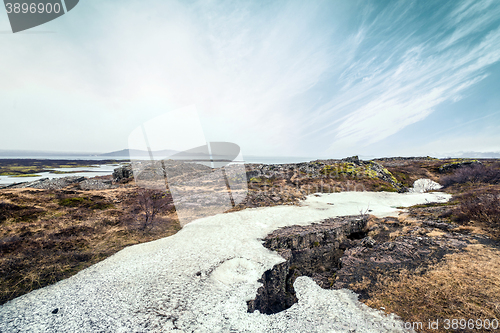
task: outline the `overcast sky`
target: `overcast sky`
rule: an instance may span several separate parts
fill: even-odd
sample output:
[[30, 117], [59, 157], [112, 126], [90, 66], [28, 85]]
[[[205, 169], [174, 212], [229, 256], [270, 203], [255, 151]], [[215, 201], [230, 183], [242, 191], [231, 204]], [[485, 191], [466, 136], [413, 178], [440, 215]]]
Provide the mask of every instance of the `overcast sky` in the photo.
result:
[[465, 151], [500, 152], [500, 1], [365, 1], [245, 1], [83, 0], [67, 15], [28, 31], [12, 34], [5, 9], [0, 10], [0, 149], [40, 150], [86, 152], [107, 152], [127, 148], [129, 134], [142, 123], [171, 111], [195, 105], [207, 141], [230, 141], [241, 146], [243, 155], [267, 155], [319, 157], [421, 155], [446, 156]]

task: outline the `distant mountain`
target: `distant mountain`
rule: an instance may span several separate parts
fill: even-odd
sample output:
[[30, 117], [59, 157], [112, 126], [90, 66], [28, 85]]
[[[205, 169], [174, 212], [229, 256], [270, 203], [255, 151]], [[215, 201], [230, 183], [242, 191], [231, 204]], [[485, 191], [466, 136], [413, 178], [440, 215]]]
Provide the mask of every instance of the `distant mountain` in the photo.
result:
[[[102, 154], [98, 154], [98, 156], [107, 157], [120, 157], [129, 156], [131, 155], [137, 157], [149, 157], [149, 152], [147, 151], [132, 149], [124, 149], [122, 150], [116, 151], [108, 153]], [[163, 150], [159, 151], [152, 151], [153, 155], [156, 156], [169, 156], [178, 153], [177, 151], [171, 150]]]
[[[156, 159], [163, 157], [166, 158], [180, 159], [189, 158], [197, 158], [195, 157], [203, 158], [207, 158], [209, 155], [206, 149], [206, 146], [201, 146], [189, 150], [180, 152], [173, 150], [165, 150], [153, 151], [151, 152]], [[147, 151], [132, 149], [123, 149], [123, 150], [102, 154], [97, 155], [100, 157], [120, 157], [129, 156], [145, 158], [149, 158], [149, 152]], [[213, 155], [214, 157], [220, 155]]]
[[453, 156], [456, 156], [454, 157], [467, 158], [500, 158], [500, 152], [460, 152]]

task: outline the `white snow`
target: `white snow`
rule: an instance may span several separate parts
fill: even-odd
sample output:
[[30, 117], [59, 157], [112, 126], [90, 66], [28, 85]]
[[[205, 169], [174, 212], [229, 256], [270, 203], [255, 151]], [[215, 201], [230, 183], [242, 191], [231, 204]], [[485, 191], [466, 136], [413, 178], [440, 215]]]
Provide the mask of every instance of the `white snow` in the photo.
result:
[[[20, 297], [0, 307], [0, 332], [167, 332], [347, 332], [351, 329], [364, 332], [380, 332], [403, 331], [397, 318], [369, 308], [357, 301], [356, 295], [348, 290], [323, 290], [307, 277], [299, 277], [294, 285], [299, 301], [290, 308], [274, 315], [247, 312], [247, 301], [254, 298], [260, 285], [257, 281], [264, 272], [284, 260], [279, 255], [263, 247], [260, 240], [274, 230], [284, 226], [317, 222], [329, 217], [360, 214], [361, 209], [377, 216], [398, 215], [398, 207], [434, 201], [443, 202], [449, 200], [450, 195], [442, 193], [424, 193], [345, 192], [332, 194], [310, 195], [301, 206], [281, 206], [251, 209], [204, 218], [190, 223], [175, 235], [152, 242], [131, 246], [70, 278]], [[56, 315], [50, 312], [56, 308], [60, 309]]]

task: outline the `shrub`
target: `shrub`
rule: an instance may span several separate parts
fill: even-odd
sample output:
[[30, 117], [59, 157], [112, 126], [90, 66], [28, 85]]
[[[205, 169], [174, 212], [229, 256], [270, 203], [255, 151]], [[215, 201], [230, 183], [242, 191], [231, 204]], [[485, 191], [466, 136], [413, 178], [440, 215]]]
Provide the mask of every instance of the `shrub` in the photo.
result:
[[0, 222], [4, 221], [8, 218], [13, 218], [17, 221], [30, 221], [35, 219], [42, 214], [45, 210], [30, 206], [21, 206], [9, 203], [0, 202]]
[[168, 192], [150, 189], [142, 188], [138, 190], [138, 202], [141, 209], [144, 212], [145, 218], [143, 225], [142, 224], [141, 230], [146, 230], [146, 228], [152, 224], [156, 215], [163, 211], [173, 208], [173, 203], [172, 196]]
[[460, 202], [455, 220], [459, 222], [474, 221], [484, 223], [491, 228], [497, 229], [500, 228], [500, 192], [496, 191], [495, 192], [478, 194], [474, 193], [467, 193], [460, 198]]
[[467, 167], [463, 167], [456, 170], [452, 175], [446, 176], [442, 178], [441, 183], [446, 187], [450, 186], [454, 184], [473, 183], [481, 183], [500, 184], [500, 169], [498, 163], [487, 167], [481, 164], [475, 164]]

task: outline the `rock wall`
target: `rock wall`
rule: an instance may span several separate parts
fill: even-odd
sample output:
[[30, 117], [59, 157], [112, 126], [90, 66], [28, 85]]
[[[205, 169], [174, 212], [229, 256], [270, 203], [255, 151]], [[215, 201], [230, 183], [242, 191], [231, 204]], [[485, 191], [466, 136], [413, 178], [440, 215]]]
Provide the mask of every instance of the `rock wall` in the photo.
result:
[[292, 306], [297, 300], [293, 286], [296, 278], [300, 276], [306, 276], [310, 277], [323, 288], [328, 288], [332, 286], [335, 280], [335, 273], [340, 267], [340, 260], [350, 238], [360, 238], [360, 235], [364, 235], [367, 223], [367, 217], [363, 216], [330, 218], [321, 223], [308, 226], [293, 226], [280, 229], [268, 235], [264, 240], [264, 247], [277, 252], [286, 260], [264, 273], [260, 281], [264, 285], [258, 289], [256, 298], [248, 302], [248, 313], [258, 310], [262, 313], [271, 314], [282, 311]]

